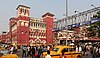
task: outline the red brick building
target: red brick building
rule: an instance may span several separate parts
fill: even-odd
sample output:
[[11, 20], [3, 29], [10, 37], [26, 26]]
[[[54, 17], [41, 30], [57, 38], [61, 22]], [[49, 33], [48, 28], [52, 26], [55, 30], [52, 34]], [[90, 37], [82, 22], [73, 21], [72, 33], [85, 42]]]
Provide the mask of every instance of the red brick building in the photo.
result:
[[[39, 44], [52, 44], [53, 40], [53, 31], [52, 33], [53, 27], [53, 19], [54, 15], [50, 13], [47, 13], [42, 16], [42, 19], [31, 18], [30, 15], [30, 7], [22, 5], [20, 5], [16, 8], [17, 12], [17, 17], [14, 17], [10, 18], [9, 23], [9, 32], [6, 33], [5, 38], [5, 39], [9, 40], [5, 42], [8, 42], [10, 39], [11, 43], [21, 45], [36, 44], [36, 43]], [[2, 38], [0, 38], [1, 40], [2, 42]], [[2, 34], [1, 37], [3, 37]]]

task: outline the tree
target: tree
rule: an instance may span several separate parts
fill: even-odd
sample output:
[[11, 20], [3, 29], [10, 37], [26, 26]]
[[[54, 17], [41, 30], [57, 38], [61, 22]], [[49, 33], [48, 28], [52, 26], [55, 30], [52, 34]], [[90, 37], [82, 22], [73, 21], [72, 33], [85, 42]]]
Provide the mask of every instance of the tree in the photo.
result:
[[[90, 27], [88, 28], [89, 34], [88, 32], [88, 37], [100, 37], [100, 20], [90, 25]], [[93, 16], [93, 18], [97, 18], [100, 19], [100, 11], [98, 11], [96, 15]]]

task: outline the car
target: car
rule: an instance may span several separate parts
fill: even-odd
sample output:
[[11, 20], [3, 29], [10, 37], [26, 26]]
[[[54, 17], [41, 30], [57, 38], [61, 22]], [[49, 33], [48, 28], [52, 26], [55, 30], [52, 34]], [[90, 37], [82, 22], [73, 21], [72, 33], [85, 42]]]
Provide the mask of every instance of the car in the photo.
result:
[[4, 54], [5, 55], [9, 53], [10, 52], [6, 49], [2, 50], [0, 50], [0, 52]]
[[[55, 46], [52, 50], [51, 52], [50, 50], [50, 54], [52, 58], [59, 58], [60, 56], [61, 54], [62, 56], [62, 52], [63, 50], [66, 57], [67, 58], [82, 58], [82, 53], [80, 52], [76, 52], [74, 48], [69, 46]], [[48, 52], [43, 52], [42, 56], [43, 54], [43, 58], [45, 58], [45, 57], [47, 53]]]
[[2, 47], [0, 47], [0, 58], [20, 58], [15, 54], [9, 54], [9, 51]]

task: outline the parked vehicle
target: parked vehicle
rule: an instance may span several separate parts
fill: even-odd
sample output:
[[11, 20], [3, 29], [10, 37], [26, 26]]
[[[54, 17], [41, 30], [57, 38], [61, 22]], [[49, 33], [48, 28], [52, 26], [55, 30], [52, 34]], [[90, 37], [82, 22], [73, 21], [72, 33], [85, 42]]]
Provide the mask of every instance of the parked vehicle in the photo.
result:
[[0, 47], [0, 58], [17, 58], [19, 57], [15, 54], [9, 54], [9, 51], [2, 47]]
[[[51, 52], [50, 50], [50, 54], [52, 58], [59, 58], [60, 56], [60, 54], [61, 56], [63, 51], [66, 57], [67, 58], [82, 58], [82, 54], [80, 52], [76, 52], [73, 47], [67, 46], [55, 46], [52, 50]], [[48, 52], [43, 52], [43, 58], [45, 58], [45, 57], [47, 53]]]

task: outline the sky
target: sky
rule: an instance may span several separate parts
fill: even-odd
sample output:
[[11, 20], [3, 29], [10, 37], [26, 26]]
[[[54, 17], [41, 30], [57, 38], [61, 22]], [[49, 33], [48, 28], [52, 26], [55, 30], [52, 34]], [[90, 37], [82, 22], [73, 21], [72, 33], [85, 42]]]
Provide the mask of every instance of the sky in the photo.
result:
[[[30, 11], [31, 15], [30, 13], [30, 17], [39, 18], [43, 18], [41, 16], [47, 12], [49, 12], [55, 15], [55, 18], [60, 19], [66, 17], [62, 15], [65, 14], [66, 14], [66, 0], [1, 0], [0, 3], [0, 33], [1, 35], [2, 31], [8, 31], [9, 29], [9, 19], [12, 17], [16, 17], [16, 10], [17, 6], [21, 4], [21, 5], [25, 5], [30, 7], [31, 8]], [[100, 0], [68, 0], [68, 15], [70, 16], [75, 14], [74, 11], [79, 11], [81, 12], [94, 8], [90, 5], [93, 4], [97, 7], [100, 6]]]

